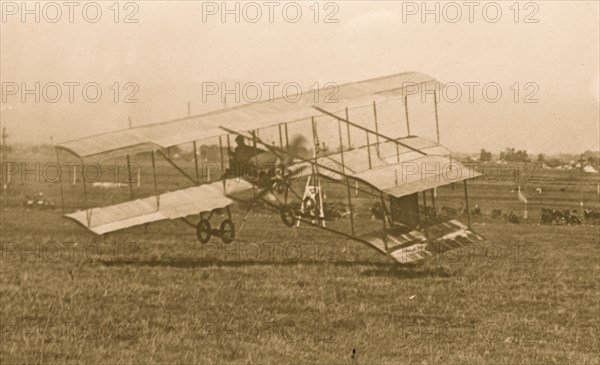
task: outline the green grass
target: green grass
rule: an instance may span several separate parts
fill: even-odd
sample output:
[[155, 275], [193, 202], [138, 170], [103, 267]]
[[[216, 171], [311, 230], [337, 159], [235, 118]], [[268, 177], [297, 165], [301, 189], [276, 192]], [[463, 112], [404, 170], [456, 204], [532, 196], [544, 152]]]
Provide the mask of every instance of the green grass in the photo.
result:
[[[214, 240], [205, 246], [197, 243], [192, 229], [180, 221], [156, 223], [147, 227], [136, 227], [99, 238], [75, 223], [60, 216], [60, 212], [29, 211], [7, 203], [1, 210], [0, 322], [1, 326], [0, 363], [132, 363], [310, 364], [314, 363], [353, 364], [446, 363], [453, 364], [480, 364], [546, 363], [600, 364], [599, 291], [600, 257], [599, 226], [540, 226], [532, 207], [528, 224], [510, 225], [485, 217], [474, 220], [473, 228], [491, 241], [449, 252], [418, 265], [401, 267], [364, 245], [309, 227], [285, 228], [278, 218], [260, 210], [248, 219], [236, 243], [226, 246]], [[529, 197], [533, 206], [578, 207], [581, 184], [586, 201], [598, 200], [591, 181], [546, 173], [534, 182], [545, 187], [543, 195]], [[493, 208], [520, 209], [509, 178], [495, 184], [477, 182], [470, 185], [470, 204], [480, 204], [487, 213]], [[19, 194], [41, 190], [58, 202], [56, 185], [17, 185]], [[462, 198], [462, 188], [441, 190], [439, 204], [458, 205]], [[370, 201], [356, 200], [362, 229], [375, 229], [366, 212]], [[71, 205], [81, 197], [72, 191], [67, 197]], [[241, 221], [241, 211], [234, 210], [234, 222]], [[340, 192], [329, 189], [332, 200]]]
[[[2, 326], [1, 363], [322, 363], [345, 364], [400, 363], [598, 363], [598, 297], [599, 251], [597, 226], [507, 226], [503, 223], [476, 224], [475, 228], [494, 242], [449, 252], [422, 265], [400, 268], [363, 246], [311, 228], [287, 229], [275, 218], [251, 217], [238, 242], [226, 247], [217, 242], [202, 246], [195, 241], [192, 230], [179, 223], [153, 225], [146, 232], [140, 227], [113, 234], [105, 242], [53, 213], [9, 209], [2, 214], [1, 319]], [[23, 243], [36, 253], [18, 251]]]

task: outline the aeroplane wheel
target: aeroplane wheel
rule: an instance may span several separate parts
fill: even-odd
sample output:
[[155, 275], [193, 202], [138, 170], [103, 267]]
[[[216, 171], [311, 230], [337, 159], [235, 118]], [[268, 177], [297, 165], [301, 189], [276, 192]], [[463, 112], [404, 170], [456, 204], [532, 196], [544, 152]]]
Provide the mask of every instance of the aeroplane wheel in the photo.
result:
[[315, 199], [312, 198], [308, 196], [304, 199], [304, 208], [310, 215], [315, 216], [319, 216], [319, 209], [315, 200]]
[[212, 230], [209, 221], [205, 219], [201, 219], [198, 223], [196, 227], [196, 232], [197, 238], [200, 243], [204, 244], [208, 243], [212, 235]]
[[281, 195], [285, 193], [287, 188], [287, 186], [283, 183], [277, 183], [277, 184], [275, 188], [276, 192]]
[[229, 219], [226, 219], [221, 223], [220, 228], [220, 236], [223, 243], [228, 244], [232, 242], [235, 238], [235, 227], [233, 222]]
[[281, 219], [284, 224], [288, 227], [293, 227], [296, 223], [297, 219], [291, 207], [289, 206], [285, 206], [285, 207], [281, 209], [280, 214]]

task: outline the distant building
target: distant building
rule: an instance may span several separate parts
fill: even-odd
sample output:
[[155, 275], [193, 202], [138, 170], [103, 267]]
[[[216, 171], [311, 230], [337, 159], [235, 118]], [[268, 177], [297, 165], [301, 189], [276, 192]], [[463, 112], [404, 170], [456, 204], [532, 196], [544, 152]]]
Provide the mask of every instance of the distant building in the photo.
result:
[[598, 173], [598, 172], [593, 166], [589, 165], [588, 165], [583, 168], [584, 172], [591, 173]]

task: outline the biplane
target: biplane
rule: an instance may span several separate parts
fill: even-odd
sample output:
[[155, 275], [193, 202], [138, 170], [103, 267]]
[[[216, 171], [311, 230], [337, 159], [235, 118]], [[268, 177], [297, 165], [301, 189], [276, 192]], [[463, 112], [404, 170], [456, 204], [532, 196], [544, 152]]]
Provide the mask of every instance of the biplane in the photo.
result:
[[[419, 261], [439, 252], [482, 241], [484, 237], [471, 229], [468, 205], [467, 181], [481, 175], [452, 158], [450, 151], [440, 144], [436, 90], [437, 80], [424, 74], [411, 72], [340, 85], [332, 99], [318, 100], [313, 91], [298, 95], [294, 103], [282, 98], [242, 105], [161, 123], [150, 124], [56, 144], [57, 160], [67, 152], [81, 161], [127, 157], [128, 167], [131, 156], [149, 155], [153, 172], [154, 190], [146, 196], [135, 197], [132, 189], [129, 201], [91, 208], [87, 206], [66, 215], [98, 235], [159, 221], [180, 219], [195, 228], [197, 239], [204, 244], [217, 237], [225, 243], [231, 243], [239, 232], [230, 209], [235, 203], [247, 207], [241, 226], [255, 206], [272, 211], [291, 229], [302, 229], [306, 226], [316, 227], [364, 244], [402, 264]], [[435, 214], [435, 189], [463, 182], [468, 223]], [[157, 184], [156, 161], [158, 156], [189, 182], [189, 186], [160, 192]], [[210, 145], [218, 146], [218, 172], [209, 177], [199, 174], [198, 145]], [[170, 148], [191, 144], [195, 175], [168, 152]], [[411, 135], [411, 127], [425, 125], [410, 112], [418, 112], [435, 125], [435, 139]], [[333, 215], [326, 212], [327, 200], [340, 200], [349, 213]], [[410, 102], [428, 90], [432, 92], [431, 103]], [[84, 205], [87, 205], [86, 182], [83, 178]], [[327, 194], [322, 187], [327, 183]]]

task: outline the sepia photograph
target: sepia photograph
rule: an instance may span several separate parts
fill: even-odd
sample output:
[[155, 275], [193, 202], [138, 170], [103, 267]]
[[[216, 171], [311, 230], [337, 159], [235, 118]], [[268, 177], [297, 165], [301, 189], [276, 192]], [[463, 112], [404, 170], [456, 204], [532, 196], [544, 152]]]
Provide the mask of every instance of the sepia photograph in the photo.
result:
[[0, 365], [9, 364], [478, 364], [600, 364], [600, 2], [596, 0], [409, 1], [327, 0], [278, 1], [128, 0], [66, 1], [0, 0]]

